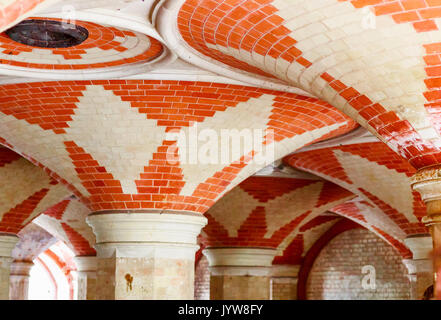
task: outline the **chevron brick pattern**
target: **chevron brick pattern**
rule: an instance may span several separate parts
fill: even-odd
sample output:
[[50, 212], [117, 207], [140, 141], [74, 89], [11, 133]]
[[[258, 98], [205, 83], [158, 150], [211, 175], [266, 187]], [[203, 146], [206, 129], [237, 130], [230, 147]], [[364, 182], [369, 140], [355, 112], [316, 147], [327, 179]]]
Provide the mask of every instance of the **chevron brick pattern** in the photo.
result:
[[406, 161], [402, 159], [385, 145], [381, 143], [364, 143], [304, 152], [286, 158], [285, 162], [295, 167], [316, 174], [333, 182], [349, 190], [365, 199], [372, 207], [376, 207], [398, 226], [403, 230], [406, 235], [425, 233], [426, 229], [420, 221], [425, 214], [425, 207], [418, 193], [411, 189], [409, 178], [415, 173], [415, 169]]
[[[124, 80], [48, 82], [0, 86], [0, 134], [4, 142], [14, 147], [36, 164], [50, 172], [51, 176], [67, 185], [92, 211], [127, 209], [165, 209], [198, 212], [205, 212], [221, 195], [264, 166], [250, 160], [259, 152], [252, 149], [243, 149], [239, 157], [230, 163], [210, 164], [193, 164], [185, 160], [184, 155], [192, 152], [189, 145], [180, 145], [176, 137], [170, 138], [168, 133], [175, 129], [189, 136], [190, 128], [197, 126], [198, 130], [239, 130], [252, 128], [261, 130], [260, 142], [262, 146], [273, 144], [276, 159], [308, 144], [348, 132], [356, 126], [354, 122], [329, 105], [319, 100], [287, 93], [234, 85], [201, 82]], [[174, 163], [167, 160], [169, 154], [180, 156]], [[221, 152], [230, 152], [230, 146], [222, 146]], [[270, 130], [275, 135], [268, 140]]]
[[[441, 1], [404, 1], [360, 0], [348, 1], [328, 0], [313, 3], [309, 0], [297, 1], [268, 0], [264, 1], [246, 0], [201, 1], [189, 0], [183, 4], [178, 16], [179, 31], [186, 43], [202, 54], [223, 63], [248, 72], [274, 76], [311, 93], [335, 106], [375, 133], [395, 151], [418, 168], [437, 163], [441, 160], [439, 95], [440, 60], [438, 55], [441, 41], [437, 32], [441, 13]], [[371, 27], [367, 21], [373, 18], [368, 15], [373, 15], [375, 25]], [[354, 53], [352, 58], [347, 52]]]
[[309, 226], [314, 226], [313, 218], [327, 210], [354, 197], [353, 194], [333, 184], [319, 180], [308, 180], [292, 178], [264, 177], [254, 176], [249, 178], [224, 196], [205, 214], [208, 219], [208, 225], [203, 229], [204, 241], [208, 247], [240, 246], [245, 247], [267, 247], [276, 248], [282, 251], [293, 241], [301, 225], [309, 221]]
[[95, 236], [91, 228], [86, 222], [86, 217], [90, 212], [80, 201], [68, 199], [62, 201], [45, 211], [33, 221], [38, 225], [54, 236], [56, 239], [63, 241], [77, 256], [84, 256], [95, 255], [96, 253], [93, 247], [95, 243]]
[[313, 244], [328, 230], [336, 223], [342, 219], [340, 216], [319, 215], [305, 223], [301, 225], [295, 237], [292, 241], [286, 248], [281, 255], [276, 256], [274, 259], [273, 264], [291, 265], [301, 265], [305, 256]]
[[370, 210], [366, 210], [366, 205], [370, 205], [362, 200], [358, 202], [349, 202], [338, 205], [330, 210], [331, 211], [336, 213], [343, 217], [344, 217], [357, 223], [378, 236], [388, 243], [397, 250], [404, 259], [408, 259], [412, 258], [412, 253], [405, 245], [402, 240], [394, 237], [390, 234], [394, 234], [394, 232], [388, 229], [388, 225], [381, 222], [381, 220], [372, 219], [372, 214]]
[[0, 179], [2, 183], [0, 187], [0, 232], [3, 232], [16, 234], [21, 230], [39, 214], [46, 209], [70, 194], [66, 188], [50, 177], [42, 170], [9, 149], [4, 148], [0, 148]]

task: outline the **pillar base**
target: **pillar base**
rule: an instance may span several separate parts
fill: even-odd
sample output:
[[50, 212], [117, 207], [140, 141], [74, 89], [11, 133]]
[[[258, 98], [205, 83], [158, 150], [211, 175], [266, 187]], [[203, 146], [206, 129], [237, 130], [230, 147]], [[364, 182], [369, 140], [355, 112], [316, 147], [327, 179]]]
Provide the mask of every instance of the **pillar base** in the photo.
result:
[[195, 253], [199, 247], [197, 243], [197, 237], [208, 220], [200, 214], [184, 212], [171, 212], [161, 213], [157, 211], [137, 211], [132, 213], [123, 212], [119, 213], [98, 213], [88, 216], [87, 221], [93, 229], [96, 236], [96, 245], [98, 266], [97, 271], [97, 299], [194, 299], [194, 267]]
[[211, 276], [210, 279], [210, 298], [213, 300], [270, 300], [270, 277], [272, 262], [276, 254], [276, 249], [248, 248], [208, 248], [202, 252], [208, 259]]

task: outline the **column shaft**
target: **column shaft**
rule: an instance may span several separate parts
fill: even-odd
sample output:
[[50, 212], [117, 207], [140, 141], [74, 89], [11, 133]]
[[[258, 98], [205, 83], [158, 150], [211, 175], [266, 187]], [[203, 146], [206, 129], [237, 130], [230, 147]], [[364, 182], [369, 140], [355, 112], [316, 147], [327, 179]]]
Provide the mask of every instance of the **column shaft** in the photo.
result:
[[73, 259], [77, 267], [77, 271], [75, 272], [76, 288], [76, 300], [96, 300], [96, 293], [97, 271], [96, 273], [97, 265], [97, 260], [95, 256], [78, 256]]
[[9, 298], [9, 283], [10, 269], [10, 265], [12, 261], [12, 258], [8, 257], [0, 257], [0, 300], [8, 300]]
[[10, 300], [28, 300], [29, 283], [30, 275], [30, 271], [34, 264], [30, 261], [15, 261], [11, 263], [10, 272], [10, 295], [9, 293]]
[[441, 225], [438, 223], [430, 225], [430, 229], [433, 241], [433, 247], [434, 257], [433, 261], [434, 277], [434, 295], [437, 299], [441, 299]]
[[195, 253], [198, 247], [196, 240], [201, 229], [206, 223], [206, 218], [199, 214], [193, 213], [176, 213], [139, 212], [135, 213], [111, 213], [93, 214], [88, 217], [88, 222], [94, 230], [97, 240], [96, 248], [97, 252], [97, 299], [194, 299], [194, 267]]
[[248, 248], [211, 248], [203, 250], [204, 255], [208, 258], [210, 269], [210, 299], [215, 300], [269, 300], [271, 288], [270, 285], [270, 278], [271, 264], [276, 252], [274, 249]]
[[298, 274], [300, 267], [299, 265], [273, 265], [272, 269], [271, 282], [271, 300], [297, 300], [297, 290]]

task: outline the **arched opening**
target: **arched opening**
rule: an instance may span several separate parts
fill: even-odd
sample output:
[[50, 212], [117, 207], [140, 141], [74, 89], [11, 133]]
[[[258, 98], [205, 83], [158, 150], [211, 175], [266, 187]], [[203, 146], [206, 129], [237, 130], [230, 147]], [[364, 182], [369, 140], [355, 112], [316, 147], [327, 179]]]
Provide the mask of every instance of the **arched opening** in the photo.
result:
[[74, 284], [72, 272], [75, 268], [73, 262], [74, 253], [62, 242], [60, 240], [38, 256], [34, 261], [34, 266], [30, 272], [29, 289], [29, 300], [73, 300], [74, 296]]

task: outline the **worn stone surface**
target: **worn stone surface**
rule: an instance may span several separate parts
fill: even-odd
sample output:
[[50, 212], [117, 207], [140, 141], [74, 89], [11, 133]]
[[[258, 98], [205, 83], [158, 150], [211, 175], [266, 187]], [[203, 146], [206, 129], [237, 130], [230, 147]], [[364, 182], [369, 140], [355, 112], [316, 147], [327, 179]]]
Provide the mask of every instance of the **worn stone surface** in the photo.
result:
[[52, 245], [56, 243], [57, 239], [50, 234], [42, 228], [32, 222], [23, 228], [18, 235], [19, 235], [20, 239], [15, 247], [12, 252], [12, 257], [16, 260], [27, 261], [31, 261], [36, 258], [39, 254], [43, 252], [47, 249]]
[[266, 276], [232, 276], [224, 275], [222, 276], [211, 276], [210, 285], [210, 299], [213, 300], [270, 300], [270, 278]]
[[102, 259], [98, 259], [97, 284], [97, 299], [116, 300], [146, 300], [159, 299], [163, 300], [184, 299], [194, 299], [194, 266], [192, 261], [186, 260], [163, 259], [159, 258], [112, 258]]
[[97, 300], [97, 283], [96, 272], [92, 275], [88, 272], [76, 271], [76, 275], [75, 275], [77, 283], [77, 300]]
[[31, 270], [34, 265], [33, 261], [13, 261], [10, 268], [10, 289], [9, 296], [10, 300], [28, 300], [29, 285], [30, 275]]
[[9, 298], [9, 285], [10, 265], [12, 262], [12, 258], [8, 257], [0, 257], [0, 300], [8, 300]]

